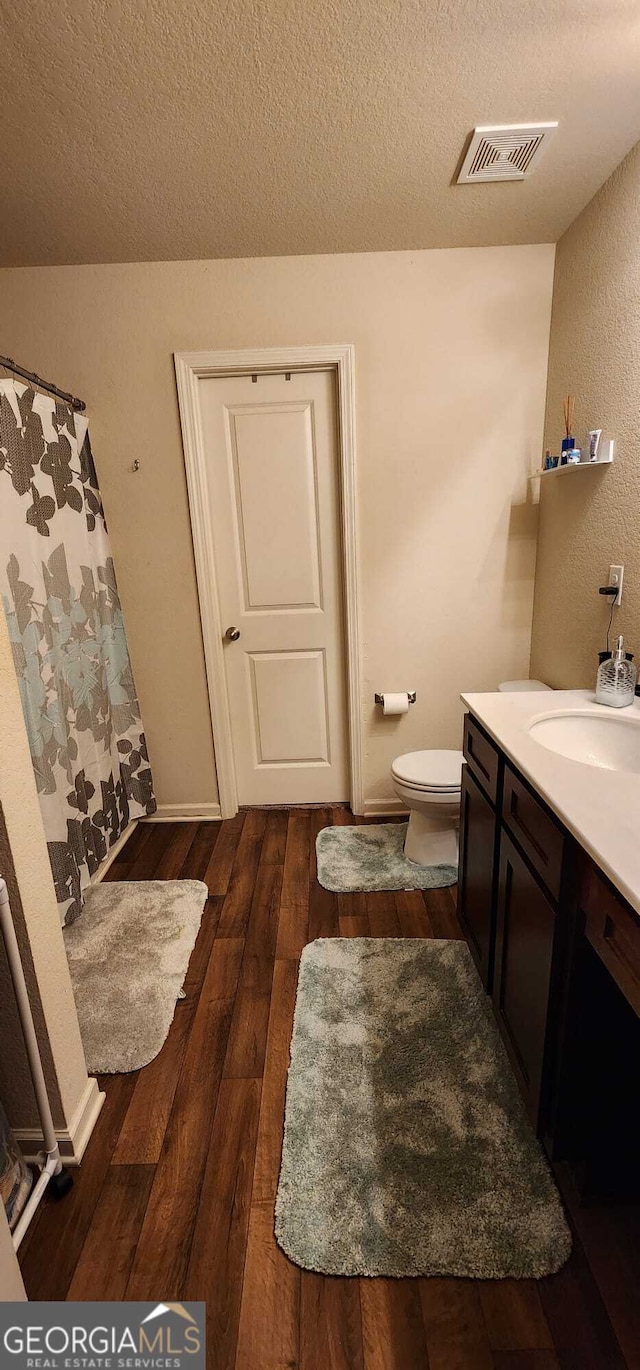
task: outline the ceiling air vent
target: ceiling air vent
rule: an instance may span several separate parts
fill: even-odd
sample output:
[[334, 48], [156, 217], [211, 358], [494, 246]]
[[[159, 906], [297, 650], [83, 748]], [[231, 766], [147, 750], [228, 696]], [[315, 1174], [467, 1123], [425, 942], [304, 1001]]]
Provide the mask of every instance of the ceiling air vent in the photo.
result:
[[535, 169], [554, 131], [558, 127], [557, 122], [532, 124], [491, 126], [477, 127], [474, 131], [458, 177], [458, 183], [472, 183], [523, 179]]

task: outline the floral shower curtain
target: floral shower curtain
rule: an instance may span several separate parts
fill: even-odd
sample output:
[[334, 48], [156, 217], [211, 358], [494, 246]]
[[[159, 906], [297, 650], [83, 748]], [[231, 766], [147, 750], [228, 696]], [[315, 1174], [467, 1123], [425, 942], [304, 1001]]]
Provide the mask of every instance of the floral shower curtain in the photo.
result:
[[0, 380], [0, 585], [9, 631], [62, 923], [72, 923], [82, 911], [84, 887], [130, 820], [156, 811], [152, 780], [112, 560], [85, 418], [67, 405], [14, 380]]

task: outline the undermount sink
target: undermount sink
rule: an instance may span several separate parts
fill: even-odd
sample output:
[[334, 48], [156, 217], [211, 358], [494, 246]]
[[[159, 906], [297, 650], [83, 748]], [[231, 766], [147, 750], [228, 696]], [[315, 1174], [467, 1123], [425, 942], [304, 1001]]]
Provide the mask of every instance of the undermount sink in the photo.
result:
[[612, 710], [610, 715], [582, 710], [566, 710], [539, 716], [529, 725], [529, 733], [533, 739], [547, 749], [569, 759], [597, 768], [625, 772], [640, 773], [640, 713], [635, 712], [630, 716], [622, 716]]

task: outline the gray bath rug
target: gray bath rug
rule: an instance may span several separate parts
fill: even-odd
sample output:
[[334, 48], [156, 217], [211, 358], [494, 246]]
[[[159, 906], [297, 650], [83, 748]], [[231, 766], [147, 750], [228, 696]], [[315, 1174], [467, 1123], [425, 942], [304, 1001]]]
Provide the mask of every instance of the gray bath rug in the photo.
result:
[[441, 888], [456, 883], [457, 869], [452, 865], [420, 866], [404, 857], [403, 846], [408, 824], [389, 823], [357, 826], [336, 826], [322, 829], [316, 837], [317, 873], [318, 881], [325, 888], [334, 892], [346, 892]]
[[104, 882], [87, 891], [83, 914], [63, 932], [88, 1070], [93, 1073], [131, 1072], [149, 1063], [156, 1056], [166, 1039], [201, 921], [208, 893], [207, 886], [199, 880]]
[[441, 939], [319, 939], [306, 947], [301, 960], [287, 1089], [283, 1154], [276, 1208], [276, 1238], [288, 1257], [304, 1268], [332, 1275], [403, 1276], [444, 1275], [487, 1279], [540, 1277], [558, 1270], [570, 1254], [571, 1238], [550, 1172], [532, 1131], [485, 996], [465, 944]]

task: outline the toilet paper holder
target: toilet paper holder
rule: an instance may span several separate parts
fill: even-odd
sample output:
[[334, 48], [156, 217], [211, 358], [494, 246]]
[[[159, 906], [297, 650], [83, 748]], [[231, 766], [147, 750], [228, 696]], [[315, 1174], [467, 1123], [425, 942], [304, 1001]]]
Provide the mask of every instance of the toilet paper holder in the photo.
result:
[[[374, 695], [374, 702], [378, 705], [383, 705], [384, 701], [383, 694], [376, 692]], [[416, 701], [417, 693], [416, 691], [412, 691], [407, 694], [409, 704], [414, 704]]]

